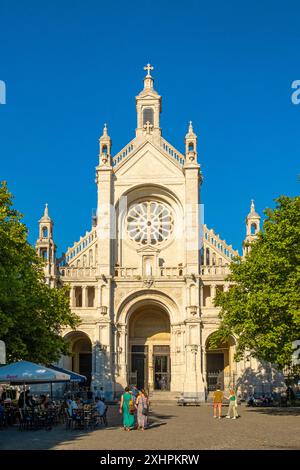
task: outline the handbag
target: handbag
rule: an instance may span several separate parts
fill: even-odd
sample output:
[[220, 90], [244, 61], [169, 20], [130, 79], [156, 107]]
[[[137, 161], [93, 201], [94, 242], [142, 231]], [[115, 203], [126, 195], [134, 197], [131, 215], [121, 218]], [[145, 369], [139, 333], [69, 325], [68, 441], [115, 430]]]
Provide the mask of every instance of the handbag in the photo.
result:
[[129, 403], [129, 412], [130, 414], [134, 414], [135, 412], [135, 405], [133, 404], [133, 400], [130, 400]]
[[142, 413], [144, 416], [148, 416], [149, 410], [148, 411], [148, 406], [145, 406], [143, 400], [142, 403]]

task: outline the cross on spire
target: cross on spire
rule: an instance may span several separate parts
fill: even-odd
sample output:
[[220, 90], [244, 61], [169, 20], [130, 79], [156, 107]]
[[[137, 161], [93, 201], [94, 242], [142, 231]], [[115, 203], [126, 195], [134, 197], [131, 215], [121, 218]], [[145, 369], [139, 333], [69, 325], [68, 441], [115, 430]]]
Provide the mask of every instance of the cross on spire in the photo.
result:
[[149, 64], [151, 63], [148, 63], [144, 68], [144, 70], [147, 70], [147, 76], [151, 76], [150, 71], [153, 71], [154, 69], [154, 67]]

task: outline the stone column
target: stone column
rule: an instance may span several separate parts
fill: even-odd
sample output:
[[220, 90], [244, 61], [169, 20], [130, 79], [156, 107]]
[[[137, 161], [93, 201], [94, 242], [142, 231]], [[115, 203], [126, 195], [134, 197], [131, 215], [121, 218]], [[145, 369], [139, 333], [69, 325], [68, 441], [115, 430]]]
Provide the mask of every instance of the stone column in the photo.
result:
[[153, 354], [153, 348], [152, 344], [148, 346], [148, 369], [148, 383], [150, 390], [153, 390], [154, 388], [154, 373]]
[[211, 302], [213, 306], [213, 302], [216, 296], [216, 284], [211, 284]]
[[114, 352], [112, 337], [111, 326], [111, 322], [107, 319], [101, 319], [99, 326], [99, 340], [98, 342], [99, 346], [98, 361], [100, 365], [100, 382], [104, 389], [106, 400], [112, 400], [114, 395], [114, 386], [112, 376], [112, 356]]
[[196, 275], [199, 274], [200, 264], [199, 238], [200, 228], [199, 210], [200, 188], [201, 181], [200, 172], [200, 166], [194, 161], [186, 161], [184, 166], [185, 182], [185, 217], [184, 238], [185, 250], [186, 272], [188, 274]]
[[200, 291], [200, 298], [199, 302], [201, 307], [205, 306], [204, 305], [204, 301], [203, 294], [204, 296], [203, 287], [202, 281], [199, 287]]
[[70, 306], [72, 307], [76, 307], [75, 289], [75, 286], [73, 286], [71, 287], [70, 296]]
[[119, 325], [118, 330], [119, 335], [118, 348], [118, 357], [119, 373], [117, 379], [118, 385], [117, 383], [117, 388], [121, 389], [121, 387], [125, 387], [127, 385], [128, 377], [127, 359], [128, 355], [127, 346], [127, 329], [126, 325]]
[[98, 223], [97, 230], [99, 240], [98, 245], [98, 258], [99, 274], [107, 277], [113, 275], [112, 256], [112, 241], [115, 237], [115, 217], [113, 203], [113, 170], [109, 162], [105, 165], [99, 165], [96, 169], [98, 192], [98, 198], [97, 219]]
[[200, 334], [201, 324], [200, 319], [196, 319], [186, 323], [186, 331], [185, 358], [186, 356], [184, 387], [184, 394], [187, 398], [192, 397], [200, 399], [201, 401], [205, 401], [205, 391], [202, 373], [201, 372], [201, 343]]
[[96, 300], [96, 305], [98, 309], [102, 304], [102, 300], [101, 296], [102, 298], [101, 292], [102, 294], [102, 288], [101, 284], [98, 279], [98, 284], [96, 288], [95, 296]]
[[86, 307], [87, 305], [87, 286], [82, 286], [82, 307]]

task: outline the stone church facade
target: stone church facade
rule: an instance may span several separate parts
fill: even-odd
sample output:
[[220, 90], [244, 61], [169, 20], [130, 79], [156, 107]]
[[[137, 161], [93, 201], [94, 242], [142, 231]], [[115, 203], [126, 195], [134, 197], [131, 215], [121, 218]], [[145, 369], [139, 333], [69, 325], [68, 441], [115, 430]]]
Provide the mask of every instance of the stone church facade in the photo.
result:
[[[202, 224], [201, 201], [202, 174], [197, 155], [197, 137], [190, 122], [185, 139], [185, 152], [181, 153], [163, 138], [160, 123], [162, 100], [154, 88], [154, 80], [151, 74], [153, 68], [148, 64], [145, 68], [144, 88], [136, 97], [137, 125], [134, 139], [116, 154], [112, 154], [112, 143], [106, 124], [100, 139], [99, 161], [96, 170], [96, 182], [98, 191], [97, 214], [93, 219], [91, 229], [57, 260], [53, 232], [53, 222], [49, 215], [47, 206], [39, 224], [39, 237], [36, 245], [39, 255], [45, 260], [45, 279], [50, 286], [65, 284], [70, 286], [70, 308], [80, 316], [82, 322], [76, 331], [67, 330], [62, 333], [70, 345], [71, 356], [61, 358], [60, 364], [64, 367], [85, 374], [94, 389], [103, 386], [107, 398], [114, 398], [128, 384], [135, 384], [153, 391], [196, 396], [203, 401], [219, 382], [226, 388], [230, 385], [245, 389], [261, 386], [266, 392], [273, 379], [273, 369], [267, 365], [263, 365], [249, 355], [237, 364], [234, 359], [236, 339], [230, 338], [217, 349], [210, 349], [209, 337], [219, 327], [218, 310], [213, 303], [217, 290], [227, 290], [230, 284], [225, 280], [232, 258], [239, 254], [212, 230]], [[252, 242], [260, 228], [260, 216], [255, 212], [254, 202], [246, 219], [246, 242]], [[248, 249], [245, 242], [244, 251]]]

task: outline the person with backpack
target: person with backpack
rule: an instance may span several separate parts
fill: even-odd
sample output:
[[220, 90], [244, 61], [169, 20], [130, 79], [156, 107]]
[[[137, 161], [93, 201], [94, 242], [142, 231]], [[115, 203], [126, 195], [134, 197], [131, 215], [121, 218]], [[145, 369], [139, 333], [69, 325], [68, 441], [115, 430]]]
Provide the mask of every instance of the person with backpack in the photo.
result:
[[123, 426], [124, 430], [130, 431], [134, 427], [135, 423], [135, 415], [134, 417], [135, 409], [135, 405], [132, 394], [129, 390], [129, 387], [126, 387], [124, 392], [122, 396], [121, 395], [120, 408], [120, 412], [123, 416]]
[[137, 420], [138, 428], [136, 429], [142, 429], [143, 432], [147, 426], [148, 422], [149, 402], [148, 397], [144, 389], [142, 389], [137, 397], [136, 401], [137, 415]]

